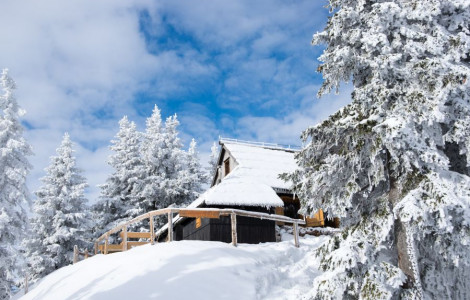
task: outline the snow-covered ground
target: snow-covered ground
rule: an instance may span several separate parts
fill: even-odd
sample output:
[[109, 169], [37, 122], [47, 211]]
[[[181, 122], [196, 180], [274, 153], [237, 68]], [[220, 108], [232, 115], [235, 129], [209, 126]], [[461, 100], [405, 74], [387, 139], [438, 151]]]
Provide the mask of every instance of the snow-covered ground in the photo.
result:
[[238, 299], [303, 299], [311, 288], [314, 278], [320, 274], [316, 267], [317, 263], [312, 251], [327, 240], [329, 236], [316, 237], [307, 235], [301, 239], [301, 248], [295, 248], [290, 234], [282, 234], [282, 242], [253, 245], [241, 244], [237, 247], [221, 242], [186, 241], [141, 246], [125, 252], [107, 255], [99, 255], [55, 271], [43, 279], [23, 297], [17, 295], [16, 299], [127, 299]]

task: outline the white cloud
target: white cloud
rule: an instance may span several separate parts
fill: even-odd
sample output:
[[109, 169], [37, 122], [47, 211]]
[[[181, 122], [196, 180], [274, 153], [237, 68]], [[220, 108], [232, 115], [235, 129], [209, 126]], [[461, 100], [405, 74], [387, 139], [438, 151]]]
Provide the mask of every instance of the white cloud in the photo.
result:
[[304, 95], [301, 108], [290, 112], [281, 118], [248, 116], [241, 118], [238, 122], [236, 131], [239, 138], [244, 139], [301, 146], [300, 134], [309, 127], [316, 125], [341, 108], [351, 102], [351, 86], [346, 86], [339, 95], [333, 94], [327, 95], [320, 99], [316, 99], [312, 96], [319, 87], [313, 86], [309, 86], [302, 89], [297, 93]]
[[[30, 190], [35, 191], [51, 156], [59, 144], [64, 132], [68, 131], [76, 145], [79, 167], [83, 168], [90, 183], [89, 195], [92, 201], [99, 194], [95, 185], [103, 182], [110, 170], [106, 164], [109, 142], [118, 130], [118, 121], [124, 114], [142, 126], [156, 102], [163, 110], [164, 115], [178, 113], [181, 121], [182, 138], [186, 143], [194, 136], [199, 143], [201, 155], [207, 155], [214, 139], [221, 135], [277, 142], [294, 141], [303, 129], [320, 118], [323, 110], [330, 112], [338, 104], [312, 105], [303, 99], [312, 99], [316, 91], [308, 86], [314, 79], [314, 56], [309, 44], [313, 31], [319, 28], [324, 19], [315, 16], [323, 2], [300, 1], [288, 2], [278, 0], [248, 1], [202, 1], [86, 0], [2, 1], [0, 13], [0, 68], [8, 67], [18, 86], [17, 95], [20, 105], [28, 111], [25, 120], [32, 128], [27, 130], [26, 135], [36, 154], [30, 159], [35, 168], [30, 177]], [[210, 104], [203, 101], [198, 93], [207, 93], [213, 97]], [[192, 104], [175, 106], [181, 100]], [[147, 99], [137, 101], [142, 92]], [[173, 35], [180, 35], [177, 41]]]

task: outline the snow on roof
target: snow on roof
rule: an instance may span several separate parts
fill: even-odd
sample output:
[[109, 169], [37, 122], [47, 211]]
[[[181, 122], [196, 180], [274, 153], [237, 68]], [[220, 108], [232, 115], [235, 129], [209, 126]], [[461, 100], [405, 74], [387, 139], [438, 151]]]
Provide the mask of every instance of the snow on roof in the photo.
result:
[[[279, 179], [279, 175], [283, 173], [292, 173], [297, 167], [294, 157], [296, 152], [292, 150], [273, 148], [275, 149], [245, 144], [224, 142], [224, 146], [236, 160], [240, 167], [237, 176], [244, 179], [248, 182], [252, 182], [253, 181], [265, 184], [273, 188], [290, 189], [291, 183]], [[228, 181], [228, 177], [223, 179]]]
[[288, 190], [291, 184], [278, 178], [279, 174], [292, 172], [297, 168], [294, 158], [295, 152], [291, 150], [266, 148], [265, 146], [242, 144], [234, 142], [223, 142], [225, 148], [232, 156], [236, 160], [238, 164], [219, 184], [212, 187], [188, 207], [196, 207], [203, 204], [210, 205], [256, 206], [273, 207], [283, 206], [283, 202], [276, 193], [273, 188], [284, 189]]
[[283, 201], [279, 198], [274, 190], [269, 186], [265, 184], [257, 182], [251, 182], [238, 177], [236, 173], [238, 167], [236, 167], [232, 174], [228, 174], [232, 178], [228, 178], [210, 189], [202, 195], [203, 200], [206, 205], [223, 205], [246, 206], [254, 206], [275, 207], [283, 206]]

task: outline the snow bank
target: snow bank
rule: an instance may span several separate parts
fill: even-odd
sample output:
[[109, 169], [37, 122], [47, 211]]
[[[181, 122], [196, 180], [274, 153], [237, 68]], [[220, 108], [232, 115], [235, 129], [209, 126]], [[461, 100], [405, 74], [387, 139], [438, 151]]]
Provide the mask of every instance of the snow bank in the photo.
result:
[[292, 236], [286, 234], [282, 237], [288, 240], [278, 243], [269, 243], [254, 245], [241, 244], [237, 247], [218, 242], [184, 241], [141, 246], [125, 252], [107, 255], [100, 255], [60, 269], [47, 276], [33, 289], [26, 295], [18, 299], [187, 299], [298, 299], [310, 290], [313, 280], [319, 273], [316, 268], [316, 262], [312, 255], [312, 249], [317, 247], [329, 238], [328, 236], [314, 237], [309, 236], [301, 239], [301, 248], [295, 248], [291, 240]]

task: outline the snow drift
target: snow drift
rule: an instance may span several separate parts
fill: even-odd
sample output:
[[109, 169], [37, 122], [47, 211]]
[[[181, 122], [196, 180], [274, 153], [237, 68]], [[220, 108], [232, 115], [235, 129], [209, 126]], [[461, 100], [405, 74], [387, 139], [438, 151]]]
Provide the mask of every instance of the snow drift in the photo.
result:
[[45, 277], [26, 296], [17, 295], [16, 299], [138, 299], [297, 299], [307, 294], [312, 288], [312, 282], [319, 273], [312, 251], [328, 239], [327, 236], [316, 237], [308, 236], [302, 239], [300, 248], [295, 248], [290, 235], [284, 235], [284, 239], [291, 239], [283, 242], [252, 245], [241, 244], [238, 248], [222, 242], [184, 241], [141, 246], [125, 252], [108, 255], [99, 255], [60, 269]]

